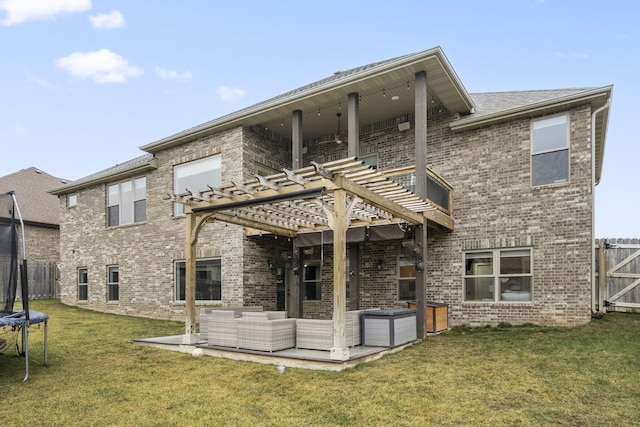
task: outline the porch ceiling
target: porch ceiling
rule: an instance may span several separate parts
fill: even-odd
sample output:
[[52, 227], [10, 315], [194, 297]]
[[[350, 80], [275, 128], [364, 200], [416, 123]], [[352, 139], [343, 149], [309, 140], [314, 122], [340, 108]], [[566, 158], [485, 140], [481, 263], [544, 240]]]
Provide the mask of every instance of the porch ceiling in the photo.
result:
[[175, 196], [176, 201], [185, 204], [200, 217], [212, 218], [246, 227], [249, 232], [265, 232], [292, 237], [301, 232], [319, 231], [333, 228], [334, 192], [343, 189], [347, 196], [347, 214], [349, 227], [390, 223], [425, 224], [432, 227], [453, 229], [453, 219], [444, 214], [428, 201], [422, 199], [399, 184], [354, 158], [348, 158], [322, 164], [318, 164], [293, 171], [283, 169], [283, 172], [265, 177], [259, 176], [245, 183], [236, 183], [216, 188], [210, 187], [203, 191], [192, 191]]
[[343, 130], [348, 122], [348, 94], [357, 92], [360, 96], [359, 113], [359, 125], [364, 126], [381, 121], [412, 114], [415, 110], [415, 76], [417, 72], [427, 72], [428, 104], [434, 108], [443, 108], [451, 112], [468, 113], [475, 107], [472, 100], [441, 49], [437, 47], [432, 49], [377, 63], [351, 70], [335, 72], [333, 76], [286, 93], [141, 147], [145, 151], [152, 153], [204, 136], [240, 126], [261, 126], [288, 140], [292, 137], [292, 112], [297, 109], [303, 112], [303, 134], [305, 140], [321, 139], [334, 134], [337, 129], [336, 113], [341, 111]]

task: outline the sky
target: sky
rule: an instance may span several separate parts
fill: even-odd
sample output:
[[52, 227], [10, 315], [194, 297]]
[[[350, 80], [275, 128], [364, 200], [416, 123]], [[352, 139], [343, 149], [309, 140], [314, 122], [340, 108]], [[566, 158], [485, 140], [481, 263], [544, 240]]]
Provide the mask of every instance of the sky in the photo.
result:
[[379, 61], [440, 46], [469, 93], [602, 86], [614, 85], [601, 182], [596, 188], [596, 238], [640, 237], [640, 196], [634, 171], [640, 159], [640, 126], [635, 125], [635, 107], [640, 95], [637, 84], [640, 74], [640, 2], [633, 0], [462, 0], [455, 2], [424, 0], [307, 1], [117, 0], [0, 0], [0, 177], [33, 166], [53, 176], [75, 180], [144, 154], [139, 147], [344, 70]]

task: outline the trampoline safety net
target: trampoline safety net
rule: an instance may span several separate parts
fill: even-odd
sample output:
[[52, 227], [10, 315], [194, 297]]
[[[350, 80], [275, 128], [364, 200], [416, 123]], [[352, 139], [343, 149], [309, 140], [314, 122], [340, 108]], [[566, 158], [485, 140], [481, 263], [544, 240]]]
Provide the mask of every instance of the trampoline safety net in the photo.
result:
[[[27, 268], [26, 252], [24, 246], [24, 228], [16, 198], [15, 192], [0, 194], [0, 292], [0, 315], [13, 313], [14, 305], [19, 290], [21, 295], [28, 295]], [[22, 298], [23, 309], [28, 321], [29, 310], [28, 298]]]

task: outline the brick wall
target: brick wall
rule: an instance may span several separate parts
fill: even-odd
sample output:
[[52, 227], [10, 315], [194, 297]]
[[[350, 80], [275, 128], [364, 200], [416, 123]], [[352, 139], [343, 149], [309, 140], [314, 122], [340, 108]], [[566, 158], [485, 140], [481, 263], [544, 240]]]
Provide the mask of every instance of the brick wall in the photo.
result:
[[27, 258], [28, 261], [37, 261], [58, 262], [60, 253], [60, 234], [58, 228], [45, 227], [26, 224], [25, 227], [25, 235]]

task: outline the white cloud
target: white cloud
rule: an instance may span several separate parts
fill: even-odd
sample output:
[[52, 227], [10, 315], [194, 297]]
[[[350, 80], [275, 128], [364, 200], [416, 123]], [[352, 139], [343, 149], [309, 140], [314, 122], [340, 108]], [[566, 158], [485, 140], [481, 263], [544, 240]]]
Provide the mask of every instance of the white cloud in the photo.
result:
[[156, 73], [161, 79], [170, 80], [186, 81], [192, 78], [191, 72], [187, 71], [180, 73], [176, 71], [172, 70], [167, 70], [160, 67], [156, 67]]
[[559, 58], [567, 60], [577, 59], [582, 60], [586, 60], [588, 59], [588, 55], [584, 53], [570, 53], [570, 54], [559, 52], [555, 52], [554, 55]]
[[92, 24], [94, 28], [101, 29], [113, 29], [118, 28], [124, 26], [125, 22], [123, 15], [118, 11], [114, 11], [109, 14], [99, 14], [94, 16], [90, 16], [89, 19]]
[[69, 13], [86, 11], [91, 8], [91, 0], [0, 0], [0, 12], [4, 12], [5, 16], [0, 22], [6, 26], [21, 24], [27, 21], [45, 19], [50, 19], [61, 13]]
[[227, 102], [234, 102], [243, 99], [247, 92], [241, 89], [223, 86], [217, 88], [218, 95], [221, 100]]
[[77, 52], [57, 60], [56, 64], [73, 76], [84, 78], [91, 78], [98, 83], [122, 83], [126, 82], [128, 78], [137, 77], [143, 74], [143, 70], [135, 66], [129, 65], [128, 61], [119, 55], [107, 49], [103, 49], [98, 51], [85, 53]]

